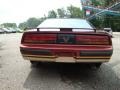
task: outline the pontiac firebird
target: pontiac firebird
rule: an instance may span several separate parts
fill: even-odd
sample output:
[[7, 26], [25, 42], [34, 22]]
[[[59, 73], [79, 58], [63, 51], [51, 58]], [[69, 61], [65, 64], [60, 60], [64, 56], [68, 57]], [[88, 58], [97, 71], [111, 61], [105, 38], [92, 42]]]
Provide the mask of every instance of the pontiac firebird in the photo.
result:
[[72, 63], [94, 63], [95, 66], [98, 67], [104, 62], [108, 62], [110, 59], [112, 55], [113, 50], [112, 45], [112, 41], [110, 35], [104, 32], [95, 32], [97, 31], [87, 20], [81, 19], [48, 19], [46, 20], [36, 28], [32, 28], [23, 33], [20, 48], [21, 53], [24, 59], [29, 60], [32, 64], [36, 62], [53, 62]]

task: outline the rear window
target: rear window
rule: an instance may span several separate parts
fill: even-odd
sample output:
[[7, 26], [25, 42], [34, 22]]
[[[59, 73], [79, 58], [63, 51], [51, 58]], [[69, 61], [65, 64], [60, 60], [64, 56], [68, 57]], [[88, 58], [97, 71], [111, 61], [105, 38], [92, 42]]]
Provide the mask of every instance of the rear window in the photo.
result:
[[76, 30], [81, 29], [93, 29], [93, 27], [88, 23], [89, 22], [83, 19], [48, 19], [43, 22], [43, 23], [38, 26], [38, 28], [69, 28], [78, 29]]

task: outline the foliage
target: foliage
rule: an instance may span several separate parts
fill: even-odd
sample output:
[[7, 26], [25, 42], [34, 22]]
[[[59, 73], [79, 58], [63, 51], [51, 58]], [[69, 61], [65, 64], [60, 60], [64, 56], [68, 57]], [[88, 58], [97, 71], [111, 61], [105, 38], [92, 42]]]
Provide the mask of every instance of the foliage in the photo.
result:
[[104, 4], [106, 8], [107, 7], [115, 3], [116, 0], [104, 0]]
[[23, 30], [26, 28], [27, 28], [27, 23], [25, 22], [21, 22], [23, 23], [20, 23], [18, 27]]
[[4, 23], [0, 25], [7, 28], [11, 27], [12, 28], [16, 28], [17, 27], [16, 23]]
[[42, 22], [46, 19], [46, 17], [38, 18], [40, 19], [36, 18], [32, 17], [34, 18], [30, 18], [25, 22], [20, 23], [19, 26], [20, 29], [31, 28], [35, 28]]
[[57, 8], [57, 13], [59, 18], [63, 18], [66, 17], [66, 12], [64, 8], [59, 8], [58, 10]]
[[48, 18], [56, 18], [57, 17], [57, 13], [53, 10], [52, 10], [48, 12]]
[[95, 6], [99, 6], [100, 4], [101, 3], [97, 0], [91, 0], [92, 4]]
[[108, 27], [112, 28], [113, 31], [117, 31], [120, 32], [120, 16], [104, 15], [106, 16], [103, 16], [99, 18], [97, 17], [89, 21], [98, 29], [108, 28]]
[[34, 28], [38, 26], [40, 24], [40, 20], [36, 18], [29, 18], [27, 21], [27, 27], [30, 28]]
[[95, 6], [100, 6], [104, 8], [109, 6], [113, 4], [114, 2], [115, 4], [115, 0], [91, 0], [92, 5]]
[[106, 26], [108, 26], [112, 28], [114, 32], [115, 31], [116, 31], [120, 32], [120, 16], [109, 16], [105, 18], [106, 20], [105, 24], [106, 22]]
[[83, 12], [80, 10], [81, 9], [73, 6], [70, 6], [68, 7], [67, 8], [69, 15], [70, 18], [83, 18]]
[[96, 28], [97, 29], [103, 29], [104, 27], [104, 17], [95, 17], [95, 18], [90, 20], [90, 21]]

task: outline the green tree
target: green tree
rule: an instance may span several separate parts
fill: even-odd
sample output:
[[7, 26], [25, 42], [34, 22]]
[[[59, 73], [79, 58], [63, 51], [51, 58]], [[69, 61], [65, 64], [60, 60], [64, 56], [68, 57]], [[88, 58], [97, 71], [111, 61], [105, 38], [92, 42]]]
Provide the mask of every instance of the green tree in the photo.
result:
[[48, 18], [56, 18], [57, 17], [57, 13], [53, 10], [52, 10], [48, 12]]
[[104, 0], [104, 3], [105, 7], [109, 6], [115, 3], [114, 0]]
[[98, 0], [91, 0], [92, 4], [95, 6], [99, 6], [100, 5], [100, 1]]
[[16, 23], [4, 23], [0, 25], [7, 28], [11, 27], [12, 28], [16, 28], [17, 27]]
[[58, 17], [61, 18], [67, 17], [66, 14], [66, 12], [64, 8], [59, 8], [58, 10], [57, 8]]
[[70, 18], [83, 18], [83, 11], [80, 10], [80, 8], [75, 7], [71, 5], [72, 6], [67, 7], [68, 13]]
[[38, 19], [33, 17], [34, 18], [30, 18], [25, 22], [23, 22], [19, 24], [19, 28], [23, 29], [28, 28], [35, 28], [42, 22], [46, 19], [45, 15], [44, 17], [42, 17]]
[[23, 30], [26, 28], [27, 28], [27, 23], [25, 22], [21, 22], [23, 23], [20, 23], [18, 27]]
[[34, 18], [29, 18], [26, 23], [27, 27], [30, 28], [35, 28], [40, 24], [40, 20], [36, 18], [32, 17]]

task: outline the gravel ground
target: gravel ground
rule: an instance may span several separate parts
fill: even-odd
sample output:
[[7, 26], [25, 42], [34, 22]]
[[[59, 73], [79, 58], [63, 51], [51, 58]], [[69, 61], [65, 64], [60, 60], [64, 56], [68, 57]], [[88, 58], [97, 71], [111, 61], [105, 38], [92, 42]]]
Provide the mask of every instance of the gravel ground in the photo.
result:
[[82, 64], [62, 64], [48, 63], [36, 64], [35, 66], [31, 66], [31, 64], [27, 61], [22, 59], [19, 49], [20, 41], [22, 34], [0, 34], [0, 90], [120, 90], [120, 33], [114, 33], [113, 44], [114, 48], [114, 52], [110, 62], [102, 64], [101, 68], [97, 70], [93, 69], [95, 68], [89, 69], [86, 65]]

